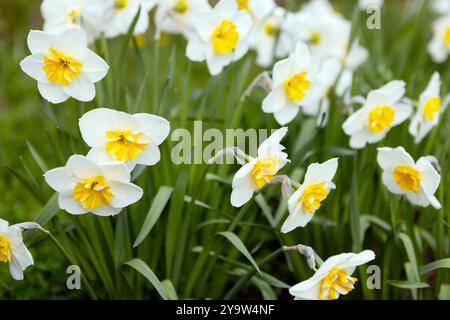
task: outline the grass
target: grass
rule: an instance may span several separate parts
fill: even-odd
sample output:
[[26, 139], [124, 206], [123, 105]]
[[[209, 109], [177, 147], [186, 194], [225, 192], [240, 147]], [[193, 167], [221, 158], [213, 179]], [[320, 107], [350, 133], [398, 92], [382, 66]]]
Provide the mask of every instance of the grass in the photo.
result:
[[[265, 92], [257, 90], [241, 104], [240, 99], [246, 88], [262, 70], [255, 66], [253, 52], [229, 67], [221, 75], [211, 78], [203, 64], [189, 62], [184, 55], [185, 43], [181, 38], [165, 36], [159, 43], [152, 40], [153, 29], [148, 32], [146, 46], [141, 49], [129, 45], [126, 37], [99, 41], [93, 46], [111, 65], [110, 73], [97, 87], [97, 98], [91, 103], [81, 103], [71, 100], [61, 105], [49, 105], [39, 98], [35, 82], [20, 71], [19, 61], [28, 54], [26, 40], [28, 29], [39, 29], [42, 23], [35, 17], [40, 3], [18, 0], [10, 7], [0, 3], [0, 59], [2, 66], [0, 77], [0, 162], [5, 167], [0, 172], [0, 216], [12, 223], [35, 220], [42, 222], [54, 235], [55, 241], [33, 232], [26, 234], [26, 242], [35, 257], [36, 265], [26, 271], [24, 282], [13, 282], [5, 264], [0, 265], [0, 298], [111, 298], [115, 299], [236, 298], [289, 298], [286, 288], [311, 276], [312, 272], [301, 255], [280, 252], [281, 246], [301, 244], [312, 246], [323, 259], [337, 253], [369, 249], [375, 251], [382, 274], [382, 290], [368, 290], [363, 284], [368, 275], [363, 267], [357, 272], [358, 286], [346, 299], [424, 299], [449, 298], [450, 274], [449, 252], [450, 198], [449, 145], [450, 112], [420, 145], [415, 145], [408, 133], [406, 123], [392, 130], [382, 142], [357, 152], [349, 149], [348, 140], [340, 127], [347, 116], [340, 111], [344, 102], [333, 96], [329, 125], [318, 131], [313, 118], [299, 117], [289, 127], [289, 133], [284, 142], [292, 162], [282, 172], [300, 179], [309, 163], [340, 157], [339, 170], [334, 181], [337, 186], [309, 226], [284, 235], [278, 232], [288, 211], [278, 187], [270, 186], [242, 209], [232, 208], [229, 202], [231, 178], [239, 166], [225, 165], [174, 165], [170, 160], [175, 142], [168, 140], [161, 147], [162, 159], [156, 166], [137, 170], [133, 178], [145, 191], [144, 198], [115, 217], [72, 216], [58, 209], [52, 192], [42, 177], [44, 171], [64, 164], [73, 153], [85, 154], [88, 150], [80, 136], [76, 121], [83, 113], [96, 107], [107, 106], [130, 112], [150, 112], [166, 117], [174, 128], [192, 129], [194, 120], [203, 120], [203, 129], [257, 128], [278, 129], [272, 116], [263, 114], [260, 107]], [[404, 79], [407, 84], [407, 97], [417, 98], [436, 69], [442, 74], [443, 92], [449, 93], [450, 65], [433, 65], [425, 49], [431, 33], [428, 27], [435, 17], [425, 7], [414, 13], [404, 1], [388, 1], [383, 9], [381, 30], [368, 30], [365, 26], [366, 14], [353, 11], [354, 1], [335, 1], [344, 15], [353, 21], [354, 32], [370, 53], [370, 59], [357, 71], [352, 92], [363, 95], [393, 79]], [[413, 208], [406, 200], [389, 194], [381, 182], [379, 169], [375, 161], [377, 146], [403, 146], [415, 158], [430, 154], [435, 155], [440, 162], [442, 179], [437, 195], [443, 207], [439, 210]], [[79, 265], [85, 277], [80, 291], [65, 290], [66, 266], [74, 263]], [[296, 8], [300, 2], [290, 0], [289, 7]]]

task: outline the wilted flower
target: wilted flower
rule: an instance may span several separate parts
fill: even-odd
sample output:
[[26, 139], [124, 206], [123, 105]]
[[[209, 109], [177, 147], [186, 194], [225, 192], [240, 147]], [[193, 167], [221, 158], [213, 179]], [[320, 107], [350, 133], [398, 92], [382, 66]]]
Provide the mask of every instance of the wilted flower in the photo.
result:
[[439, 116], [443, 113], [446, 106], [442, 104], [440, 93], [441, 82], [439, 73], [435, 72], [432, 77], [426, 89], [421, 95], [419, 99], [419, 107], [410, 124], [409, 131], [415, 138], [415, 143], [420, 143], [425, 136], [439, 123]]
[[249, 201], [252, 197], [255, 191], [259, 190], [272, 181], [273, 177], [289, 162], [287, 155], [283, 150], [285, 149], [280, 143], [286, 134], [288, 130], [287, 128], [280, 128], [259, 146], [258, 150], [258, 154], [256, 158], [252, 158], [249, 162], [242, 166], [235, 175], [232, 182], [231, 204], [236, 207], [240, 207]]
[[311, 221], [316, 211], [321, 207], [321, 203], [328, 197], [330, 190], [336, 187], [332, 180], [335, 176], [338, 165], [338, 158], [334, 158], [322, 163], [314, 163], [308, 166], [303, 183], [290, 197], [288, 201], [289, 216], [284, 223], [281, 229], [281, 233], [286, 233], [291, 231], [298, 227], [303, 227]]
[[403, 147], [395, 148], [379, 148], [377, 160], [383, 171], [382, 178], [383, 182], [390, 192], [400, 195], [404, 195], [413, 205], [424, 207], [431, 205], [437, 209], [441, 208], [439, 201], [435, 198], [434, 194], [437, 190], [440, 182], [440, 176], [429, 160], [429, 157], [421, 157], [416, 163], [412, 157], [405, 151]]
[[400, 124], [409, 118], [412, 112], [412, 107], [408, 104], [400, 102], [405, 92], [405, 83], [402, 81], [395, 80], [378, 89], [371, 91], [368, 96], [362, 108], [354, 113], [344, 122], [343, 127], [344, 132], [351, 137], [350, 142], [350, 146], [355, 149], [360, 149], [365, 147], [367, 143], [375, 143], [380, 141], [384, 138], [391, 128]]
[[296, 47], [295, 52], [287, 59], [277, 62], [273, 69], [273, 85], [272, 90], [264, 100], [262, 104], [263, 111], [267, 113], [273, 113], [278, 123], [284, 125], [292, 121], [300, 111], [300, 107], [308, 105], [315, 101], [314, 91], [315, 87], [316, 68], [308, 49], [304, 43], [299, 43]]
[[82, 136], [85, 142], [92, 148], [87, 156], [101, 162], [120, 161], [125, 163], [130, 170], [133, 170], [136, 164], [147, 165], [153, 165], [160, 161], [160, 152], [158, 147], [168, 136], [170, 129], [170, 123], [165, 119], [155, 115], [143, 113], [131, 115], [127, 113], [105, 108], [99, 108], [88, 112], [81, 117], [79, 121], [79, 125]]
[[49, 171], [45, 173], [44, 177], [49, 186], [59, 193], [58, 201], [59, 207], [71, 214], [78, 215], [90, 212], [96, 215], [103, 216], [111, 216], [120, 213], [122, 209], [139, 200], [143, 194], [143, 190], [130, 182], [130, 173], [126, 165], [120, 162], [112, 162], [99, 164], [89, 158], [79, 155], [73, 155], [69, 159], [65, 167], [60, 167]]
[[164, 32], [174, 34], [183, 34], [187, 39], [192, 31], [194, 32], [192, 23], [194, 15], [204, 12], [208, 12], [211, 8], [207, 0], [159, 0], [155, 15], [155, 22], [158, 32]]
[[22, 231], [19, 225], [10, 225], [7, 221], [0, 218], [0, 262], [10, 263], [9, 264], [10, 273], [15, 280], [23, 280], [24, 276], [23, 271], [29, 266], [34, 264], [33, 257], [23, 242]]
[[89, 42], [92, 42], [99, 34], [101, 30], [101, 24], [103, 19], [105, 4], [104, 0], [44, 0], [41, 5], [41, 10], [44, 21], [44, 31], [47, 32], [57, 34], [61, 33], [71, 28], [81, 28], [86, 31]]
[[224, 68], [232, 62], [241, 59], [249, 49], [249, 35], [252, 24], [252, 20], [249, 14], [244, 10], [239, 10], [235, 0], [221, 0], [217, 4], [210, 12], [198, 14], [193, 17], [193, 22], [196, 32], [189, 37], [186, 52], [187, 57], [191, 60], [200, 62], [206, 60], [209, 71], [211, 75], [218, 75]]
[[30, 31], [28, 38], [28, 46], [32, 54], [19, 63], [23, 71], [31, 77], [38, 81], [38, 88], [40, 93], [44, 98], [53, 103], [60, 103], [66, 101], [70, 96], [81, 101], [91, 101], [95, 96], [95, 88], [94, 83], [99, 81], [105, 77], [109, 68], [105, 61], [87, 47], [86, 31], [79, 29], [70, 29], [61, 34], [57, 35], [39, 31]]
[[428, 51], [435, 62], [440, 63], [446, 61], [448, 56], [450, 52], [450, 14], [445, 15], [434, 22], [433, 27], [433, 37], [431, 41], [428, 45]]
[[370, 250], [366, 250], [358, 254], [352, 253], [344, 253], [330, 257], [324, 262], [311, 278], [295, 285], [289, 289], [291, 295], [300, 300], [333, 300], [338, 299], [340, 295], [345, 295], [354, 289], [354, 285], [358, 279], [351, 277], [357, 267], [366, 263], [374, 259], [376, 254]]
[[145, 33], [149, 26], [149, 13], [155, 5], [156, 0], [105, 0], [105, 21], [103, 30], [105, 33], [106, 37], [111, 38], [127, 33], [139, 9], [141, 10], [133, 32], [136, 35]]

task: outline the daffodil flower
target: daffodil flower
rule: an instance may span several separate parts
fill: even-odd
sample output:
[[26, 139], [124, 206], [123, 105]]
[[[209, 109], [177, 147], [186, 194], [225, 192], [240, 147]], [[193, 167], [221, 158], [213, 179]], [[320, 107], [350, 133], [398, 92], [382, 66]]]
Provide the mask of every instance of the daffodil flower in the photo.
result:
[[415, 137], [415, 143], [420, 143], [423, 139], [439, 122], [440, 115], [444, 112], [447, 105], [447, 101], [442, 101], [440, 95], [440, 90], [441, 82], [439, 73], [435, 72], [432, 77], [426, 89], [421, 95], [419, 99], [419, 107], [412, 119], [410, 123], [409, 130], [410, 134]]
[[365, 250], [358, 254], [354, 253], [344, 253], [330, 257], [324, 262], [311, 278], [295, 285], [289, 289], [290, 294], [294, 296], [296, 300], [334, 300], [338, 299], [340, 295], [346, 295], [355, 288], [354, 286], [358, 279], [351, 276], [357, 267], [371, 261], [375, 258], [374, 252], [370, 250]]
[[156, 0], [105, 0], [105, 19], [103, 31], [104, 31], [106, 37], [111, 38], [127, 33], [139, 9], [141, 10], [136, 24], [133, 31], [134, 35], [144, 34], [147, 30], [149, 26], [149, 13], [156, 4]]
[[315, 87], [316, 67], [307, 47], [304, 43], [298, 43], [294, 52], [289, 58], [280, 61], [276, 63], [273, 69], [273, 83], [272, 90], [264, 100], [262, 104], [262, 108], [265, 113], [273, 113], [278, 123], [283, 125], [290, 123], [296, 117], [302, 106], [308, 105], [316, 101], [314, 93]]
[[0, 218], [0, 262], [8, 263], [11, 275], [16, 280], [23, 280], [24, 276], [23, 271], [29, 266], [34, 265], [33, 257], [23, 242], [22, 231], [20, 225], [10, 225], [7, 221]]
[[235, 207], [241, 207], [250, 200], [255, 192], [261, 189], [267, 184], [271, 182], [274, 177], [289, 161], [287, 158], [287, 154], [282, 151], [285, 149], [280, 143], [286, 134], [288, 130], [287, 128], [280, 128], [259, 146], [258, 150], [258, 154], [256, 158], [250, 158], [248, 163], [244, 164], [235, 175], [232, 182], [231, 204]]
[[412, 107], [408, 104], [401, 101], [405, 92], [405, 83], [402, 81], [395, 80], [378, 89], [371, 91], [368, 96], [362, 108], [354, 113], [344, 122], [343, 127], [344, 132], [350, 136], [350, 146], [355, 149], [360, 149], [365, 147], [368, 143], [372, 144], [381, 141], [387, 134], [391, 128], [400, 124], [409, 118], [412, 112]]
[[378, 151], [377, 161], [383, 171], [382, 178], [384, 184], [390, 192], [399, 195], [403, 195], [414, 205], [424, 207], [431, 205], [436, 209], [440, 209], [441, 205], [434, 195], [438, 188], [440, 181], [440, 175], [433, 166], [429, 157], [421, 157], [417, 162], [405, 151], [403, 147], [395, 148], [379, 148]]
[[101, 30], [104, 12], [104, 0], [44, 0], [41, 5], [41, 11], [44, 21], [44, 31], [50, 33], [59, 34], [71, 28], [81, 28], [86, 31], [89, 43], [93, 42], [98, 36]]
[[198, 14], [210, 11], [211, 7], [207, 0], [165, 0], [159, 1], [155, 15], [155, 22], [158, 32], [158, 33], [163, 32], [174, 34], [183, 34], [188, 39], [194, 28], [192, 22], [193, 17]]
[[196, 32], [189, 37], [186, 52], [187, 57], [191, 60], [199, 62], [206, 61], [210, 74], [214, 76], [220, 74], [225, 66], [242, 58], [249, 49], [250, 41], [249, 37], [252, 24], [252, 20], [249, 14], [244, 10], [239, 10], [235, 0], [220, 0], [210, 12], [195, 15], [192, 19]]
[[93, 160], [84, 156], [78, 155], [72, 155], [65, 166], [53, 169], [45, 173], [44, 177], [46, 181], [52, 189], [59, 193], [58, 202], [60, 208], [71, 214], [77, 215], [91, 213], [101, 216], [111, 216], [120, 213], [122, 209], [138, 201], [143, 196], [143, 190], [130, 182], [130, 173], [126, 165], [121, 162], [112, 162], [99, 164]]
[[289, 216], [284, 223], [281, 229], [281, 233], [286, 233], [291, 231], [298, 227], [305, 227], [312, 219], [315, 213], [321, 206], [323, 201], [328, 197], [330, 190], [335, 189], [335, 185], [332, 181], [336, 173], [338, 165], [338, 158], [334, 158], [322, 163], [314, 163], [308, 166], [303, 183], [290, 197], [288, 201]]
[[38, 88], [42, 97], [53, 103], [60, 103], [66, 101], [70, 96], [81, 101], [90, 101], [94, 99], [96, 93], [94, 84], [105, 77], [109, 68], [106, 62], [100, 57], [92, 51], [88, 49], [87, 44], [86, 32], [81, 29], [69, 29], [61, 34], [57, 35], [39, 31], [31, 31], [28, 36], [28, 46], [32, 54], [19, 63], [23, 71], [38, 82]]
[[82, 136], [85, 142], [92, 148], [87, 156], [100, 162], [120, 161], [125, 163], [131, 172], [137, 164], [152, 166], [160, 161], [160, 152], [158, 147], [168, 136], [170, 129], [170, 125], [168, 121], [161, 117], [150, 114], [143, 113], [131, 115], [127, 113], [105, 108], [99, 108], [88, 112], [81, 117], [79, 121], [79, 125]]
[[436, 20], [433, 24], [433, 35], [432, 39], [428, 45], [428, 51], [432, 58], [436, 63], [442, 63], [446, 61], [448, 56], [450, 53], [450, 13]]

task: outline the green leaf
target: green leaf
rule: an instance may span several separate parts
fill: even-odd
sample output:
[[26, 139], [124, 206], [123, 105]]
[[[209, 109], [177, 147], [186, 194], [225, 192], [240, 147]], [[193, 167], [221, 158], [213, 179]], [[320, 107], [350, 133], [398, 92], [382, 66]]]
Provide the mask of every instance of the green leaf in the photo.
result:
[[150, 232], [158, 220], [162, 212], [166, 206], [173, 192], [173, 188], [165, 186], [161, 186], [158, 192], [154, 198], [150, 209], [147, 215], [140, 231], [133, 245], [133, 248], [137, 247], [147, 236]]
[[37, 165], [38, 165], [42, 172], [44, 172], [48, 171], [48, 167], [47, 166], [39, 154], [30, 142], [27, 139], [26, 143], [29, 150], [31, 154]]
[[165, 280], [161, 282], [163, 283], [161, 283], [163, 287], [165, 292], [167, 293], [169, 301], [170, 300], [177, 300], [179, 299], [174, 286], [172, 282], [168, 279]]
[[420, 274], [425, 274], [433, 271], [437, 269], [441, 269], [445, 268], [446, 269], [450, 269], [450, 258], [446, 258], [444, 259], [440, 259], [420, 267], [419, 270]]
[[40, 192], [23, 174], [5, 165], [2, 165], [2, 168], [9, 173], [18, 179], [27, 190], [40, 202], [44, 202], [43, 200]]
[[163, 285], [162, 284], [158, 278], [146, 263], [140, 259], [136, 258], [124, 263], [124, 265], [127, 265], [131, 267], [137, 271], [147, 279], [157, 291], [161, 297], [165, 300], [169, 299], [168, 295], [164, 289]]
[[388, 280], [387, 283], [388, 284], [395, 287], [405, 289], [417, 289], [426, 288], [430, 287], [429, 284], [421, 282], [402, 281], [394, 280]]
[[44, 207], [41, 211], [36, 219], [36, 222], [41, 225], [44, 225], [53, 219], [59, 211], [60, 209], [58, 203], [58, 195], [56, 192], [48, 201]]
[[438, 295], [439, 300], [450, 300], [450, 285], [448, 284], [443, 284], [440, 286], [439, 297]]
[[228, 231], [224, 231], [226, 232], [222, 232], [216, 233], [226, 238], [244, 255], [254, 267], [260, 275], [261, 271], [253, 258], [250, 253], [242, 242], [239, 238], [235, 233]]

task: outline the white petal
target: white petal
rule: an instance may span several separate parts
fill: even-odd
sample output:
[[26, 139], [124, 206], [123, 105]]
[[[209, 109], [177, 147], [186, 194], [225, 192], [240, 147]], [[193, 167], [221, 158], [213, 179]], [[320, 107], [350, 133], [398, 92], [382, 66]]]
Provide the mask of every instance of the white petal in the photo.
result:
[[399, 165], [415, 165], [414, 159], [407, 153], [403, 147], [391, 148], [385, 147], [383, 148], [378, 148], [378, 152], [377, 159], [378, 163], [383, 170], [387, 170], [391, 169], [392, 170]]
[[103, 172], [106, 179], [107, 180], [117, 181], [120, 182], [129, 183], [131, 178], [130, 176], [130, 172], [125, 164], [121, 162], [112, 162], [110, 163], [105, 163], [100, 165], [100, 167]]
[[61, 168], [56, 168], [48, 171], [43, 175], [47, 183], [51, 188], [60, 193], [63, 192], [72, 191], [77, 181], [74, 177], [69, 175], [65, 167], [59, 167]]
[[407, 120], [411, 115], [413, 110], [411, 105], [406, 104], [402, 103], [397, 103], [394, 105], [395, 113], [394, 120], [391, 126], [395, 126]]
[[136, 159], [136, 163], [139, 164], [150, 166], [152, 166], [159, 162], [161, 158], [160, 149], [156, 146], [147, 145], [146, 150], [139, 155], [138, 159]]
[[61, 86], [57, 84], [50, 83], [46, 83], [38, 82], [38, 90], [42, 97], [52, 103], [57, 104], [61, 103], [65, 101], [69, 98], [69, 95], [65, 93]]
[[85, 72], [91, 82], [95, 83], [103, 79], [106, 75], [109, 69], [109, 67], [105, 60], [104, 60], [99, 56], [91, 50], [86, 50], [85, 57], [83, 61], [83, 72]]
[[27, 42], [29, 48], [31, 53], [34, 54], [43, 53], [47, 53], [49, 48], [54, 40], [56, 36], [53, 34], [37, 30], [31, 30], [28, 35]]
[[382, 174], [382, 179], [383, 183], [391, 193], [399, 195], [403, 195], [407, 192], [400, 188], [400, 186], [395, 182], [392, 169], [387, 171], [384, 171]]
[[147, 138], [151, 139], [152, 143], [156, 145], [160, 145], [167, 137], [170, 131], [170, 123], [165, 119], [155, 115], [142, 113], [133, 115], [133, 117], [137, 132], [142, 132]]
[[103, 173], [100, 167], [91, 160], [83, 156], [79, 155], [72, 155], [68, 160], [66, 166], [67, 170], [77, 178], [81, 180], [97, 176], [101, 176]]
[[114, 208], [123, 208], [128, 206], [140, 200], [143, 194], [143, 190], [139, 187], [133, 184], [115, 181], [109, 181], [108, 184], [111, 189], [111, 191], [114, 195], [110, 202], [110, 206]]
[[294, 104], [288, 104], [283, 108], [279, 110], [274, 112], [274, 115], [276, 120], [280, 125], [284, 126], [293, 121], [298, 114], [300, 110], [300, 107]]
[[274, 88], [263, 101], [262, 106], [262, 110], [266, 113], [271, 113], [276, 112], [282, 110], [285, 106], [289, 104], [289, 101], [284, 90], [281, 88]]
[[308, 184], [306, 185], [317, 183], [331, 181], [334, 177], [336, 173], [338, 165], [338, 158], [334, 158], [322, 163], [313, 163], [308, 166], [307, 171], [305, 175], [304, 184]]
[[81, 59], [85, 56], [87, 49], [87, 38], [86, 33], [83, 29], [75, 28], [70, 28], [55, 38], [52, 46], [56, 51], [61, 52], [72, 57], [77, 59]]
[[24, 72], [31, 77], [39, 82], [41, 82], [48, 83], [49, 81], [43, 69], [44, 65], [43, 58], [44, 58], [44, 54], [35, 54], [30, 56], [29, 56], [24, 59], [20, 62], [20, 66], [23, 71]]
[[73, 197], [71, 192], [67, 192], [59, 195], [58, 200], [59, 207], [63, 210], [64, 210], [71, 214], [76, 215], [85, 214], [89, 212], [88, 210], [83, 208], [80, 202], [77, 202]]
[[240, 179], [238, 183], [233, 183], [233, 189], [231, 195], [231, 202], [232, 206], [237, 207], [241, 207], [249, 201], [252, 197], [255, 190], [255, 189], [250, 179], [250, 177], [247, 177], [243, 179]]
[[343, 125], [343, 128], [344, 132], [348, 135], [353, 135], [362, 130], [367, 124], [367, 113], [366, 109], [360, 109], [354, 113], [349, 116], [346, 120]]
[[282, 127], [274, 132], [274, 133], [259, 146], [258, 151], [258, 157], [265, 157], [275, 155], [279, 155], [279, 152], [285, 148], [280, 144], [280, 143], [283, 138], [284, 138], [288, 131], [288, 127]]
[[114, 208], [110, 206], [102, 206], [98, 208], [91, 210], [92, 213], [99, 216], [114, 216], [120, 213], [121, 212], [123, 208]]
[[62, 87], [65, 93], [80, 101], [87, 102], [92, 101], [95, 96], [95, 86], [89, 78], [83, 71], [68, 85]]
[[394, 103], [398, 101], [404, 96], [405, 92], [405, 82], [400, 80], [394, 80], [383, 86], [382, 88], [378, 89], [381, 92], [388, 97], [388, 103]]
[[80, 118], [79, 123], [79, 127], [84, 141], [91, 147], [96, 146], [101, 143], [106, 139], [105, 137], [106, 131], [113, 130], [114, 128], [115, 121], [114, 121], [117, 111], [111, 109], [103, 108], [99, 108], [93, 110], [86, 113]]

